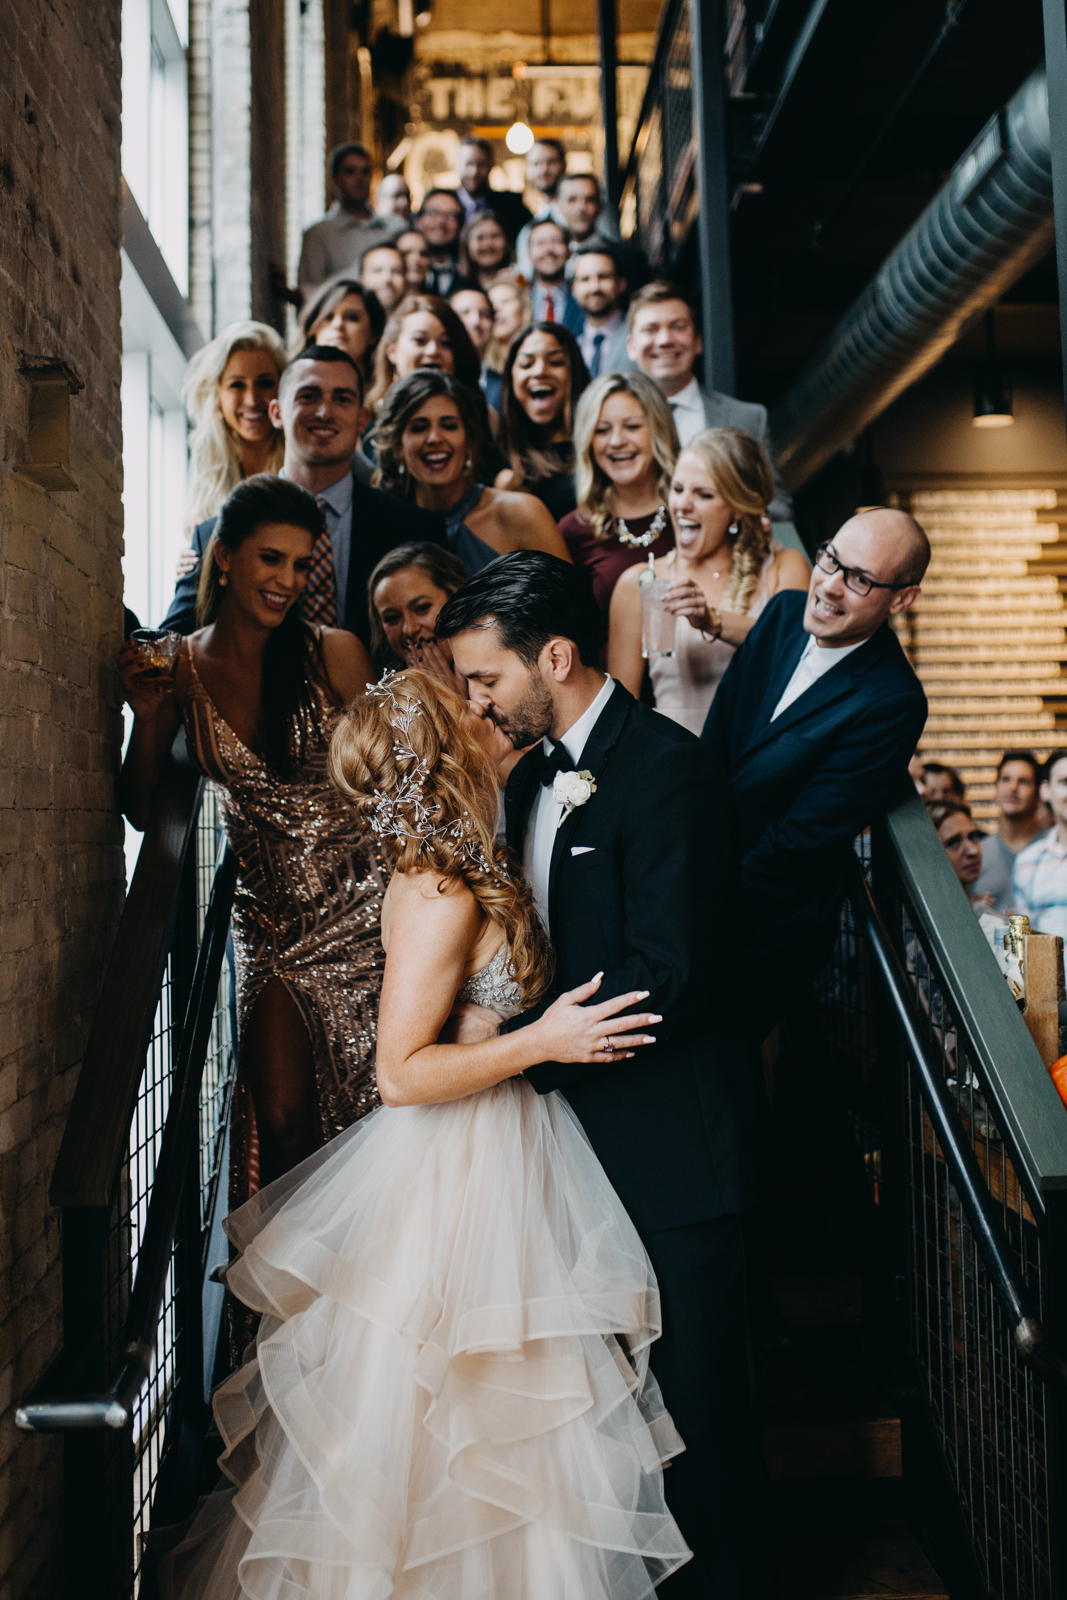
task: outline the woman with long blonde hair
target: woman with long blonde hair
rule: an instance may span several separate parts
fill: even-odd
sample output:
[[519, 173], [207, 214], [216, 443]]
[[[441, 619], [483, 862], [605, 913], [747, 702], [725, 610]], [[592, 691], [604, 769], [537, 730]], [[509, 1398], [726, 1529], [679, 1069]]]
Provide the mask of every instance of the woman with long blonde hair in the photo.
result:
[[642, 647], [641, 582], [647, 572], [670, 583], [664, 602], [676, 619], [673, 655], [652, 654], [647, 663], [657, 710], [699, 735], [717, 688], [729, 664], [770, 598], [782, 589], [807, 589], [811, 569], [804, 555], [772, 539], [766, 510], [776, 491], [770, 465], [759, 443], [740, 429], [722, 428], [700, 432], [680, 453], [670, 483], [667, 505], [674, 529], [675, 549], [625, 571], [615, 587], [610, 606], [608, 670], [634, 693], [640, 694], [646, 665]]
[[192, 429], [189, 440], [189, 466], [186, 521], [189, 529], [217, 515], [224, 500], [239, 481], [265, 472], [277, 475], [284, 460], [284, 437], [270, 419], [269, 403], [277, 397], [279, 379], [287, 361], [284, 344], [273, 328], [253, 320], [232, 323], [193, 356], [186, 371], [182, 391]]
[[616, 582], [628, 567], [652, 557], [664, 556], [673, 548], [674, 536], [666, 500], [679, 445], [671, 410], [658, 385], [639, 371], [604, 375], [594, 380], [581, 396], [575, 411], [574, 431], [576, 510], [562, 519], [560, 528], [574, 563], [589, 569], [597, 602], [607, 614]]
[[589, 1600], [653, 1600], [655, 1587], [689, 1556], [664, 1500], [661, 1464], [681, 1447], [648, 1368], [648, 1348], [659, 1332], [658, 1296], [642, 1243], [570, 1109], [557, 1093], [538, 1095], [521, 1074], [544, 1059], [602, 1065], [633, 1054], [648, 1015], [617, 1016], [644, 993], [591, 1004], [600, 977], [562, 996], [522, 1029], [496, 1030], [547, 991], [552, 957], [529, 887], [495, 836], [498, 793], [493, 766], [465, 702], [426, 674], [412, 669], [386, 679], [353, 702], [331, 742], [330, 775], [394, 868], [381, 915], [386, 959], [378, 1024], [377, 1073], [383, 1108], [226, 1221], [239, 1255], [226, 1278], [231, 1291], [263, 1317], [254, 1354], [215, 1394], [215, 1410], [238, 1492], [239, 1515], [215, 1494], [164, 1568], [165, 1593], [205, 1600], [298, 1587], [309, 1600], [348, 1594], [432, 1594], [440, 1600], [510, 1600], [567, 1593]]

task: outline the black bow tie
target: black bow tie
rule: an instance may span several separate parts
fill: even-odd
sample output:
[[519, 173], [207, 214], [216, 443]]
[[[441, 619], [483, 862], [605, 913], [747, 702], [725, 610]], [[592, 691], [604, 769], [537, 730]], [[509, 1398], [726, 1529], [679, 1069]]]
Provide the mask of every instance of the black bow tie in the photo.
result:
[[575, 771], [574, 764], [562, 742], [557, 742], [551, 754], [546, 753], [543, 742], [540, 753], [537, 757], [539, 779], [542, 786], [552, 785], [557, 774]]

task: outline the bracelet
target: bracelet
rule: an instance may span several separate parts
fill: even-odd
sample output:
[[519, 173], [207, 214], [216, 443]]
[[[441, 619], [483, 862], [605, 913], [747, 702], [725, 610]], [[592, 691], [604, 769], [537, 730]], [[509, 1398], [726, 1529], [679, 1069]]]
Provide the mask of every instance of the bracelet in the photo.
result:
[[709, 620], [713, 631], [709, 633], [701, 627], [700, 632], [706, 642], [716, 642], [721, 636], [723, 623], [721, 613], [715, 608], [709, 605], [707, 608]]

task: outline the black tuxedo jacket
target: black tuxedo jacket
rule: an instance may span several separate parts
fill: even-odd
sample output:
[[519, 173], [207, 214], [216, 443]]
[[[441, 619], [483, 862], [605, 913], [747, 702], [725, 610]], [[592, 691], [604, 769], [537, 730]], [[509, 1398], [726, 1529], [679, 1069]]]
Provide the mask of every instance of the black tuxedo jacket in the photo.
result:
[[[412, 540], [447, 545], [444, 517], [406, 502], [361, 482], [353, 471], [351, 542], [347, 588], [339, 621], [340, 626], [356, 634], [369, 650], [370, 630], [367, 589], [368, 581], [377, 562], [394, 547]], [[196, 568], [179, 580], [168, 612], [160, 626], [186, 635], [196, 630], [195, 607], [200, 574], [199, 560]], [[198, 557], [203, 558], [217, 519], [211, 518], [195, 527], [191, 544]]]
[[[521, 1026], [535, 1019], [556, 996], [604, 972], [599, 999], [647, 988], [650, 998], [633, 1009], [662, 1012], [655, 1045], [640, 1047], [631, 1061], [605, 1067], [546, 1063], [525, 1073], [538, 1093], [563, 1090], [621, 1199], [639, 1229], [670, 1228], [743, 1210], [755, 1201], [760, 1112], [751, 1060], [737, 1039], [729, 985], [721, 956], [728, 854], [725, 792], [716, 790], [708, 753], [688, 731], [644, 706], [618, 684], [587, 740], [578, 769], [591, 771], [597, 792], [563, 821], [555, 836], [548, 900], [550, 931], [558, 960], [550, 996], [509, 1026]], [[527, 821], [540, 784], [536, 764], [529, 756], [516, 765], [506, 789], [507, 842], [521, 862]]]
[[763, 951], [823, 945], [836, 927], [853, 840], [898, 795], [927, 714], [926, 696], [888, 624], [805, 691], [772, 723], [771, 718], [809, 639], [802, 626], [807, 594], [785, 590], [774, 597], [733, 659], [715, 695], [701, 736], [712, 757], [716, 783], [730, 788], [740, 881], [740, 906]]

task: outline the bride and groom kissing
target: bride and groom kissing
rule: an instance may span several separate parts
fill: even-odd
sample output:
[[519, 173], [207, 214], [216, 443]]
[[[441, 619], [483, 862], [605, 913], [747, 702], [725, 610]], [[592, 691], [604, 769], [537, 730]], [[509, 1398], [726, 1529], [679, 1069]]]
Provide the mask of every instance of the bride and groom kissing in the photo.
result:
[[[330, 746], [331, 777], [396, 862], [381, 915], [385, 958], [376, 1065], [383, 1106], [235, 1212], [226, 1225], [238, 1252], [228, 1286], [262, 1317], [256, 1345], [214, 1399], [232, 1489], [210, 1496], [162, 1572], [166, 1592], [187, 1596], [431, 1597], [435, 1600], [625, 1600], [742, 1595], [757, 1453], [750, 1411], [742, 1216], [755, 1203], [759, 1108], [753, 1060], [732, 1023], [721, 942], [727, 892], [728, 799], [704, 744], [636, 701], [599, 669], [603, 622], [584, 573], [545, 554], [518, 551], [485, 568], [450, 599], [438, 619], [476, 714], [419, 670], [392, 676], [353, 703]], [[510, 774], [505, 797], [506, 852], [496, 840], [500, 740], [530, 750]]]

